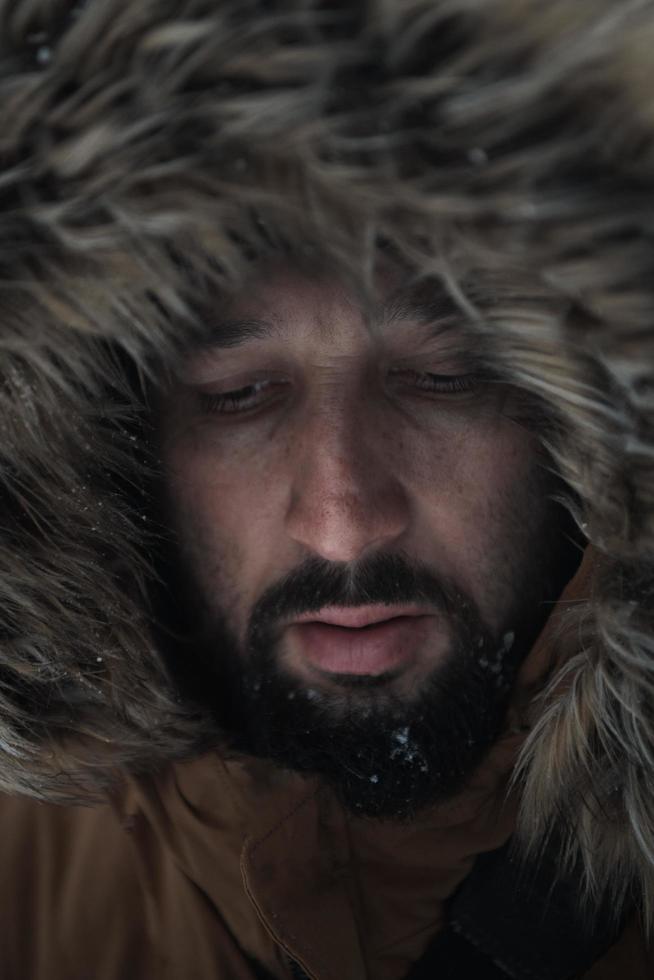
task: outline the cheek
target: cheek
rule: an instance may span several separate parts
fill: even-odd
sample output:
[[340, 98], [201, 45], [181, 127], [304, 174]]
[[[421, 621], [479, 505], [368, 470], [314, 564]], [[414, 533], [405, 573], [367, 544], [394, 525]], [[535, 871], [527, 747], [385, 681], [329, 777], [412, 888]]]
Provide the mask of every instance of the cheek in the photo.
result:
[[235, 626], [241, 617], [240, 609], [248, 604], [256, 594], [260, 576], [256, 566], [263, 556], [262, 542], [272, 540], [274, 522], [279, 503], [276, 499], [284, 485], [281, 474], [275, 471], [269, 454], [231, 447], [227, 461], [225, 451], [214, 445], [207, 445], [206, 439], [191, 437], [166, 446], [163, 455], [168, 504], [183, 554], [211, 607], [227, 614]]
[[429, 498], [433, 508], [464, 513], [471, 519], [478, 520], [501, 510], [530, 479], [537, 462], [537, 441], [533, 435], [511, 421], [496, 418], [485, 420], [481, 423], [413, 432], [396, 443], [396, 459], [401, 455], [403, 467], [398, 470], [423, 499]]
[[169, 441], [164, 450], [164, 463], [169, 493], [176, 510], [202, 528], [203, 533], [223, 531], [227, 537], [236, 529], [245, 530], [249, 524], [245, 517], [255, 520], [260, 511], [262, 489], [266, 484], [269, 461], [252, 446], [235, 442], [227, 448], [211, 437], [210, 432], [188, 431], [179, 438]]
[[452, 480], [452, 491], [463, 501], [467, 501], [472, 513], [481, 518], [500, 513], [517, 498], [522, 497], [525, 484], [531, 482], [530, 477], [534, 470], [536, 456], [533, 438], [526, 433], [516, 430], [512, 423], [499, 423], [487, 432], [472, 433], [462, 446], [454, 447], [453, 458], [449, 461]]
[[538, 466], [537, 439], [524, 429], [506, 420], [489, 420], [487, 424], [449, 433], [449, 438], [424, 440], [405, 456], [407, 477], [416, 509], [416, 525], [428, 528], [430, 544], [438, 553], [423, 556], [448, 571], [475, 600], [489, 625], [495, 626], [501, 621], [503, 612], [512, 606], [523, 576], [529, 574], [533, 563], [533, 551], [539, 537], [547, 509], [543, 470]]

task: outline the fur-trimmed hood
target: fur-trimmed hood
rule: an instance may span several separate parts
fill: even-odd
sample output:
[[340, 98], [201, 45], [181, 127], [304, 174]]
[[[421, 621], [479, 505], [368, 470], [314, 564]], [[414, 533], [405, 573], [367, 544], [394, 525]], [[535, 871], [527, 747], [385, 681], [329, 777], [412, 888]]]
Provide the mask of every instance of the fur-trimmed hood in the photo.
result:
[[601, 557], [592, 598], [568, 613], [566, 633], [579, 639], [550, 695], [540, 699], [518, 772], [524, 787], [521, 831], [531, 843], [542, 840], [560, 815], [572, 857], [581, 851], [591, 882], [654, 898], [654, 333], [654, 60], [654, 5], [645, 0], [378, 0], [320, 3], [313, 0], [93, 0], [73, 6], [51, 0], [1, 0], [0, 22], [0, 785], [7, 790], [62, 801], [103, 789], [122, 768], [137, 772], [201, 749], [205, 722], [177, 693], [155, 642], [150, 602], [155, 542], [149, 495], [157, 464], [148, 447], [146, 393], [198, 327], [198, 298], [238, 288], [252, 255], [290, 243], [365, 282], [376, 242], [387, 241], [410, 268], [440, 280], [507, 380], [531, 393], [545, 409], [544, 440], [569, 490], [567, 506]]

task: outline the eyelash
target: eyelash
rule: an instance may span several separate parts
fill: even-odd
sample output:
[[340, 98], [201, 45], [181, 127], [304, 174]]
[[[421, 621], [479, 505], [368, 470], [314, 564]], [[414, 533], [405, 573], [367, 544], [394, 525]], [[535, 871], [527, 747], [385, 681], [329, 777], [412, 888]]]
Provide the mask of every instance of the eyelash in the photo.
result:
[[[270, 386], [272, 382], [263, 380], [228, 392], [217, 394], [200, 394], [202, 411], [211, 414], [236, 414], [243, 413], [262, 404], [262, 400], [256, 397], [258, 393]], [[473, 391], [479, 382], [477, 376], [470, 374], [455, 376], [440, 375], [410, 371], [394, 372], [412, 376], [414, 386], [421, 390], [438, 394], [461, 394]]]
[[253, 400], [253, 396], [249, 396], [245, 393], [266, 388], [271, 382], [261, 381], [221, 394], [201, 394], [201, 404], [204, 412], [219, 414], [234, 414], [248, 409], [259, 403]]
[[446, 394], [454, 394], [472, 391], [476, 386], [478, 382], [477, 376], [470, 374], [454, 376], [441, 375], [409, 371], [404, 373], [408, 373], [413, 377], [415, 386], [423, 390]]

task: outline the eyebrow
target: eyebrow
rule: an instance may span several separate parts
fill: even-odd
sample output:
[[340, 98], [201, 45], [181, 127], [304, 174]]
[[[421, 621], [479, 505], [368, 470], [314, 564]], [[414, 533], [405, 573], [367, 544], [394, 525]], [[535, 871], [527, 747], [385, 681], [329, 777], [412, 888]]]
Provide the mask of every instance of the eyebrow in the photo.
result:
[[[413, 321], [434, 327], [433, 336], [452, 330], [456, 324], [460, 326], [463, 314], [453, 300], [444, 292], [425, 300], [417, 298], [415, 290], [402, 289], [396, 292], [368, 315], [368, 321], [379, 326], [383, 330], [402, 321]], [[254, 340], [265, 340], [280, 334], [283, 330], [283, 324], [278, 320], [268, 320], [249, 317], [211, 320], [208, 325], [208, 334], [200, 345], [200, 349], [233, 349]]]
[[385, 328], [401, 321], [411, 320], [444, 328], [451, 329], [454, 323], [460, 326], [463, 314], [452, 298], [446, 292], [436, 292], [432, 290], [427, 298], [423, 298], [415, 289], [402, 289], [393, 294], [381, 306], [375, 315], [375, 320]]
[[231, 319], [209, 322], [209, 334], [200, 345], [203, 349], [229, 349], [237, 347], [255, 339], [267, 339], [280, 331], [280, 325], [274, 322], [255, 318]]

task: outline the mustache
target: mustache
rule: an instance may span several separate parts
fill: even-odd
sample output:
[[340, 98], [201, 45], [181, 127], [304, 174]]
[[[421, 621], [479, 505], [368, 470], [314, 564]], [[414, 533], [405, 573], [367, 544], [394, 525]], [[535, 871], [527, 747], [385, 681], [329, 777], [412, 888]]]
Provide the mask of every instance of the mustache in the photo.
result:
[[266, 590], [254, 606], [250, 619], [249, 634], [253, 641], [263, 632], [270, 630], [278, 620], [318, 611], [326, 606], [354, 607], [359, 605], [427, 602], [442, 613], [459, 618], [480, 620], [479, 612], [472, 600], [452, 580], [436, 575], [428, 566], [397, 553], [381, 553], [362, 559], [355, 565], [333, 564], [321, 559], [309, 559]]

